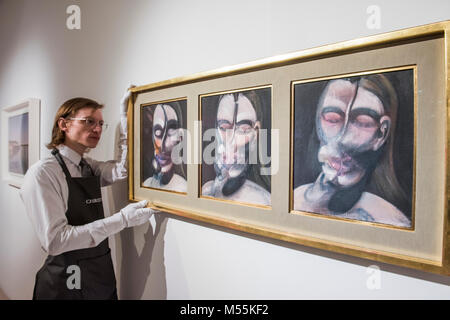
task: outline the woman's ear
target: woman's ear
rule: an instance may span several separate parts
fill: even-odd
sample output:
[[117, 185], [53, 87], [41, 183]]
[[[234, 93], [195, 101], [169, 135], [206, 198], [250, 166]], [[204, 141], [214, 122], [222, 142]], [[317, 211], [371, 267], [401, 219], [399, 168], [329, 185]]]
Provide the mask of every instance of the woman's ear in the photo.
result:
[[378, 133], [376, 139], [375, 137], [375, 142], [373, 146], [373, 150], [376, 151], [380, 149], [384, 144], [389, 136], [391, 128], [391, 121], [390, 117], [385, 115], [380, 118], [380, 128], [378, 129]]
[[178, 131], [178, 139], [179, 141], [183, 141], [185, 135], [184, 130], [183, 128], [179, 128]]
[[261, 128], [261, 126], [260, 121], [256, 121], [254, 127], [254, 128], [256, 132], [256, 136], [259, 140], [259, 131]]
[[261, 127], [260, 121], [256, 121], [254, 127], [255, 130], [259, 130]]

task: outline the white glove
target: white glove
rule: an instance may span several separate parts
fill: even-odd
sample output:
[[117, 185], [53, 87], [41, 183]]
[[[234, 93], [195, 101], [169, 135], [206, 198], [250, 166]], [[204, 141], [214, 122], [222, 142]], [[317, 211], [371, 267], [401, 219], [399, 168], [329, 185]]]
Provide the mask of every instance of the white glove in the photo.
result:
[[136, 86], [131, 84], [123, 96], [120, 103], [120, 115], [122, 116], [126, 116], [128, 109], [128, 101], [131, 94], [131, 93], [130, 89]]
[[119, 214], [121, 214], [126, 225], [125, 227], [132, 227], [137, 226], [143, 224], [149, 220], [151, 216], [155, 211], [149, 208], [144, 208], [148, 205], [148, 200], [144, 200], [137, 203], [133, 203], [128, 205], [120, 210]]

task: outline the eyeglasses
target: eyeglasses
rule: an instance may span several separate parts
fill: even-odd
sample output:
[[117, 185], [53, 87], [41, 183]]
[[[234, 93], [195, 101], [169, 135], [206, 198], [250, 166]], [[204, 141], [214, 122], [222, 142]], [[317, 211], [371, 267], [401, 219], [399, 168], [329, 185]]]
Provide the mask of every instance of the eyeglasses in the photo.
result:
[[97, 121], [92, 118], [69, 118], [69, 120], [74, 120], [83, 121], [86, 128], [91, 130], [97, 127], [98, 124], [102, 130], [103, 131], [104, 131], [108, 128], [108, 124], [104, 123], [104, 121], [102, 120]]

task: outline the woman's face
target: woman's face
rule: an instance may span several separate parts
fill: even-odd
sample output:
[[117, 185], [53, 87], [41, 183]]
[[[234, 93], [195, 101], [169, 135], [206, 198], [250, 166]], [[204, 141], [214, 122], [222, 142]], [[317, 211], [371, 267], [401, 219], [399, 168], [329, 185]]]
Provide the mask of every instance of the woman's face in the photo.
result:
[[322, 170], [325, 175], [326, 180], [343, 187], [351, 186], [359, 182], [366, 173], [368, 167], [371, 162], [366, 155], [371, 155], [383, 145], [388, 137], [390, 126], [390, 118], [386, 115], [382, 102], [376, 95], [360, 86], [358, 82], [353, 83], [347, 80], [333, 80], [328, 85], [322, 95], [316, 115], [316, 123], [317, 131], [321, 144], [317, 158], [322, 165]]
[[260, 125], [254, 108], [250, 100], [242, 94], [238, 95], [236, 101], [234, 95], [228, 93], [220, 101], [217, 113], [217, 125], [218, 139], [219, 143], [216, 155], [216, 164], [227, 171], [230, 177], [234, 177], [240, 174], [248, 164], [249, 158], [248, 152], [252, 152], [250, 146], [254, 146], [257, 136], [257, 130]]
[[155, 151], [155, 158], [161, 167], [163, 173], [172, 167], [172, 161], [171, 154], [174, 147], [176, 145], [181, 141], [180, 127], [177, 115], [174, 109], [168, 105], [163, 105], [159, 104], [155, 110], [153, 120], [153, 140]]

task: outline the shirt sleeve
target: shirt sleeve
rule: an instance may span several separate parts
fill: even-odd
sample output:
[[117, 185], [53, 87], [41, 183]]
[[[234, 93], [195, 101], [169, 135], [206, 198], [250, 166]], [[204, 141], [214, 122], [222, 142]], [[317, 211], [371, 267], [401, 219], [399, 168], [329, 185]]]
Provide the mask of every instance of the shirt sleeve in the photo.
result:
[[65, 252], [85, 248], [95, 247], [107, 237], [120, 231], [125, 227], [125, 223], [121, 214], [115, 214], [107, 218], [95, 221], [86, 225], [78, 226], [69, 225], [65, 213], [67, 210], [67, 204], [64, 200], [63, 193], [63, 188], [67, 188], [67, 184], [60, 181], [47, 170], [43, 168], [34, 168], [34, 170], [29, 170], [26, 175], [20, 193], [21, 197], [38, 238], [44, 251], [51, 255], [58, 255]]
[[128, 160], [127, 155], [128, 151], [127, 138], [127, 119], [126, 114], [121, 114], [120, 119], [119, 135], [118, 144], [118, 151], [117, 159], [108, 161], [99, 161], [86, 157], [86, 159], [92, 168], [94, 172], [94, 174], [100, 176], [101, 187], [107, 186], [116, 182], [127, 178], [128, 166]]

